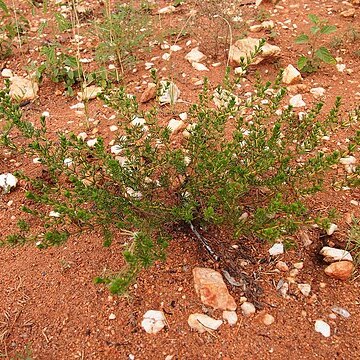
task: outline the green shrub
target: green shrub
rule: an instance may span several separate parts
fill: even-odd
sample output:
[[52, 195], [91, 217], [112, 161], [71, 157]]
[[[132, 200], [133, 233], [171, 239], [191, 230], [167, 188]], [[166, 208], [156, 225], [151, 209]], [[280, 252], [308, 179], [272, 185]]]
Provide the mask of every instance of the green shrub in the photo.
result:
[[[121, 233], [127, 238], [123, 255], [127, 263], [120, 275], [96, 279], [109, 284], [112, 292], [123, 292], [141, 268], [150, 266], [158, 259], [163, 259], [169, 238], [168, 234], [175, 224], [209, 224], [226, 226], [238, 237], [247, 237], [273, 241], [294, 233], [301, 225], [315, 223], [326, 226], [326, 219], [306, 208], [304, 201], [308, 195], [321, 190], [330, 168], [345, 153], [356, 150], [356, 146], [350, 144], [348, 149], [324, 153], [320, 150], [323, 136], [329, 132], [334, 124], [340, 123], [339, 113], [340, 103], [339, 98], [327, 117], [322, 114], [323, 103], [317, 103], [302, 119], [290, 106], [280, 111], [286, 91], [279, 87], [280, 77], [274, 84], [257, 81], [256, 88], [251, 98], [240, 98], [233, 95], [234, 89], [230, 80], [225, 81], [227, 88], [217, 87], [215, 96], [223, 101], [219, 108], [213, 106], [213, 96], [205, 85], [198, 102], [189, 108], [189, 137], [175, 147], [171, 130], [158, 124], [156, 107], [144, 113], [140, 113], [135, 99], [127, 95], [125, 89], [119, 89], [105, 95], [104, 100], [119, 113], [121, 130], [116, 142], [116, 156], [111, 153], [100, 137], [93, 148], [73, 134], [61, 134], [54, 140], [48, 135], [45, 118], [41, 118], [39, 128], [23, 118], [19, 106], [11, 101], [6, 90], [0, 91], [0, 116], [7, 121], [1, 142], [15, 151], [21, 151], [41, 159], [47, 177], [32, 178], [23, 173], [16, 174], [30, 184], [23, 210], [42, 219], [46, 233], [37, 235], [38, 246], [44, 247], [63, 242], [73, 233], [96, 228], [103, 232], [105, 246], [110, 246], [114, 234]], [[23, 140], [20, 148], [13, 140], [13, 132], [21, 134]], [[135, 116], [145, 119], [146, 125], [131, 125]], [[360, 111], [351, 114], [352, 120], [358, 120]], [[57, 216], [49, 216], [50, 211], [56, 212]]]

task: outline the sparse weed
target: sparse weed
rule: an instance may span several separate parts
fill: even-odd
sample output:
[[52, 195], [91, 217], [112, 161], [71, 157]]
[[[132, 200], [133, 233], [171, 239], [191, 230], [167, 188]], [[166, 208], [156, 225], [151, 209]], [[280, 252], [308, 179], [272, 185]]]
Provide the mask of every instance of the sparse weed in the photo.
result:
[[308, 34], [303, 33], [296, 38], [295, 41], [296, 44], [306, 44], [308, 47], [308, 52], [311, 54], [307, 56], [303, 55], [298, 59], [298, 68], [304, 72], [312, 73], [318, 70], [321, 63], [336, 64], [336, 61], [329, 51], [326, 47], [320, 45], [319, 43], [325, 35], [333, 33], [337, 30], [336, 26], [328, 25], [327, 20], [322, 19], [311, 13], [308, 17], [312, 24], [312, 25]]

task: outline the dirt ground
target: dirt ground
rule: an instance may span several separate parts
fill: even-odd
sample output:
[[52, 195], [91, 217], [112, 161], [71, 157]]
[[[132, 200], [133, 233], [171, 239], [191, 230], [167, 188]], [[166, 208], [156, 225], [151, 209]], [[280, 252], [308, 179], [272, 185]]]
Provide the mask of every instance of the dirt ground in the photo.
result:
[[[263, 290], [255, 316], [244, 318], [238, 310], [239, 320], [235, 326], [222, 325], [217, 332], [198, 334], [190, 329], [186, 320], [191, 313], [202, 312], [220, 318], [220, 313], [204, 307], [194, 289], [192, 270], [196, 266], [217, 268], [190, 232], [174, 228], [166, 262], [159, 262], [149, 270], [142, 271], [125, 297], [112, 296], [105, 286], [94, 284], [93, 279], [108, 270], [117, 271], [123, 266], [122, 249], [123, 238], [119, 236], [110, 248], [103, 248], [101, 234], [90, 232], [71, 237], [64, 245], [41, 250], [29, 243], [21, 247], [0, 247], [0, 358], [49, 360], [56, 359], [167, 359], [191, 360], [204, 359], [360, 359], [360, 286], [358, 269], [347, 282], [330, 279], [324, 272], [325, 265], [318, 253], [324, 244], [346, 247], [348, 226], [344, 219], [349, 214], [360, 217], [360, 207], [353, 202], [360, 201], [359, 189], [336, 191], [329, 187], [326, 191], [307, 201], [312, 209], [337, 209], [339, 231], [328, 237], [315, 230], [308, 233], [313, 244], [305, 248], [299, 237], [297, 244], [275, 259], [269, 256], [268, 250], [271, 245], [265, 243], [245, 244], [239, 243], [221, 231], [206, 234], [207, 239], [213, 237], [231, 250], [235, 241], [251, 261], [243, 269]], [[360, 102], [360, 6], [334, 0], [305, 1], [281, 0], [274, 3], [266, 1], [256, 10], [252, 1], [235, 2], [232, 11], [243, 19], [234, 30], [234, 38], [244, 35], [264, 37], [282, 49], [279, 59], [258, 65], [251, 71], [250, 78], [256, 70], [266, 78], [274, 79], [279, 69], [295, 63], [305, 47], [294, 43], [295, 37], [309, 28], [307, 14], [315, 14], [337, 26], [337, 34], [326, 38], [332, 53], [346, 65], [346, 71], [340, 73], [335, 66], [324, 65], [315, 73], [303, 77], [307, 89], [320, 86], [326, 89], [326, 107], [330, 108], [337, 96], [343, 96], [343, 117]], [[187, 30], [186, 36], [177, 39], [175, 34], [166, 38], [170, 45], [177, 43], [182, 49], [171, 54], [170, 62], [161, 58], [166, 51], [158, 45], [138, 53], [138, 62], [125, 78], [128, 89], [138, 97], [143, 93], [150, 75], [144, 64], [152, 59], [159, 76], [173, 79], [180, 88], [183, 101], [172, 108], [163, 107], [158, 120], [165, 125], [173, 115], [187, 110], [189, 103], [195, 101], [201, 88], [196, 82], [204, 75], [192, 67], [183, 57], [195, 46], [209, 56], [204, 63], [212, 70], [205, 73], [213, 88], [222, 81], [226, 65], [228, 42], [226, 26], [209, 20], [209, 6], [218, 6], [214, 1], [185, 1], [172, 13], [159, 16], [157, 10], [173, 3], [165, 1], [155, 1], [151, 14], [158, 31], [170, 28]], [[99, 135], [109, 142], [113, 135], [109, 128], [116, 120], [109, 121], [112, 112], [97, 99], [90, 101], [88, 112], [93, 121], [87, 122], [82, 114], [76, 114], [69, 106], [77, 103], [76, 97], [63, 96], [63, 86], [45, 79], [40, 86], [39, 98], [23, 107], [24, 115], [35, 122], [44, 111], [50, 112], [49, 124], [51, 131], [85, 131], [94, 137]], [[36, 48], [51, 40], [56, 32], [52, 16], [60, 7], [53, 1], [49, 2], [47, 12], [19, 0], [15, 7], [30, 20], [30, 27], [38, 28], [43, 19], [48, 19], [49, 25], [40, 36], [33, 30], [21, 48], [17, 45], [12, 56], [0, 62], [1, 69], [8, 68], [18, 75], [24, 75], [31, 61], [40, 59]], [[26, 189], [21, 183], [13, 192], [0, 195], [0, 220], [1, 238], [13, 233], [20, 218], [29, 218], [20, 210]], [[0, 173], [22, 169], [32, 173], [39, 171], [31, 159], [21, 156], [15, 157], [4, 149], [0, 149]], [[150, 309], [163, 310], [168, 326], [156, 335], [147, 334], [140, 326], [143, 314]], [[288, 278], [289, 272], [282, 273], [276, 270], [277, 260], [286, 261], [291, 271], [296, 263], [304, 262], [296, 277], [296, 283], [290, 285], [289, 298], [279, 296], [276, 286], [280, 280]], [[332, 149], [345, 142], [348, 136], [358, 125], [337, 132], [326, 145]], [[248, 33], [248, 26], [272, 19], [275, 23], [274, 32]], [[314, 322], [320, 318], [331, 326], [331, 336], [326, 338], [314, 331]], [[89, 35], [84, 42], [84, 57], [91, 58], [98, 41]], [[91, 9], [93, 18], [103, 11], [103, 2], [88, 0], [81, 4]], [[307, 298], [297, 290], [297, 283], [311, 284], [311, 294]], [[331, 312], [333, 305], [347, 309], [352, 316], [344, 318]], [[264, 314], [271, 314], [276, 319], [272, 325], [264, 325]], [[302, 94], [306, 104], [314, 102], [312, 95], [306, 89]], [[229, 290], [239, 304], [240, 295], [237, 288], [229, 286]], [[341, 12], [350, 8], [356, 9], [353, 17], [343, 17]], [[59, 39], [70, 47], [71, 32]], [[40, 224], [31, 218], [32, 231], [40, 230]], [[84, 21], [84, 35], [91, 23]], [[190, 16], [192, 8], [198, 11], [197, 16]], [[109, 320], [110, 314], [115, 314], [115, 319]]]

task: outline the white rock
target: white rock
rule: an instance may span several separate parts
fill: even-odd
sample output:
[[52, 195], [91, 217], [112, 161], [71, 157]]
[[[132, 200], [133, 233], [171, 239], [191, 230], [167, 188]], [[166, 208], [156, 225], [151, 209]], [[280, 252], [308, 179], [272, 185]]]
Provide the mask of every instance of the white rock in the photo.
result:
[[61, 214], [58, 212], [54, 211], [50, 211], [49, 216], [50, 217], [60, 218]]
[[346, 165], [354, 165], [356, 162], [356, 158], [353, 156], [346, 156], [348, 157], [340, 158], [339, 162], [341, 163], [339, 164]]
[[335, 224], [333, 223], [332, 222], [326, 231], [329, 236], [333, 234], [338, 228], [339, 227]]
[[200, 63], [196, 62], [192, 62], [192, 67], [197, 70], [200, 71], [209, 71], [209, 69], [204, 65]]
[[268, 250], [270, 255], [272, 256], [276, 256], [284, 253], [284, 245], [281, 243], [276, 243]]
[[200, 52], [198, 47], [197, 47], [193, 49], [185, 56], [185, 59], [191, 63], [193, 62], [197, 62], [198, 63], [206, 59], [206, 55], [204, 55], [201, 51]]
[[315, 331], [321, 334], [325, 337], [330, 337], [331, 333], [331, 331], [330, 327], [327, 323], [322, 320], [316, 320], [315, 323]]
[[85, 108], [85, 104], [82, 102], [80, 102], [74, 105], [70, 106], [70, 109], [76, 110], [83, 109]]
[[306, 105], [307, 104], [303, 101], [302, 96], [301, 94], [298, 94], [290, 98], [289, 104], [295, 108], [301, 107], [305, 107]]
[[5, 68], [4, 68], [1, 73], [1, 76], [6, 78], [10, 78], [14, 76], [13, 75], [12, 70]]
[[158, 14], [168, 14], [174, 12], [176, 9], [176, 7], [171, 5], [169, 6], [167, 6], [158, 10]]
[[130, 187], [126, 187], [126, 192], [129, 196], [134, 198], [135, 199], [141, 199], [143, 195], [142, 194], [140, 191], [136, 191]]
[[263, 323], [268, 326], [274, 323], [275, 322], [275, 318], [270, 314], [265, 314], [263, 318]]
[[261, 24], [261, 27], [262, 25], [263, 29], [268, 30], [270, 30], [274, 28], [275, 25], [274, 22], [275, 21], [269, 20], [265, 21], [264, 20]]
[[[247, 57], [251, 57], [251, 54], [254, 53], [255, 48], [259, 46], [260, 39], [248, 37], [248, 38], [237, 40], [234, 44], [230, 46], [229, 55], [230, 62], [234, 62], [240, 64], [241, 62], [241, 58], [244, 58], [246, 60]], [[262, 52], [253, 60], [252, 64], [258, 64], [265, 59], [270, 57], [274, 57], [279, 55], [281, 50], [279, 47], [265, 43], [262, 48]]]
[[256, 311], [256, 310], [255, 306], [251, 303], [246, 301], [240, 306], [243, 314], [245, 316], [249, 316], [255, 313]]
[[181, 120], [171, 119], [168, 124], [167, 126], [171, 131], [173, 134], [177, 134], [184, 126], [184, 121]]
[[97, 142], [97, 138], [93, 139], [91, 139], [87, 141], [87, 146], [91, 148], [95, 146]]
[[180, 46], [175, 44], [175, 45], [170, 46], [170, 50], [173, 52], [176, 52], [181, 50], [183, 48]]
[[16, 187], [18, 180], [13, 174], [9, 173], [2, 173], [4, 174], [0, 174], [0, 186], [3, 190], [4, 193], [9, 193], [11, 189], [11, 188]]
[[35, 158], [31, 161], [35, 164], [41, 164], [42, 163], [42, 159], [38, 157]]
[[161, 104], [175, 104], [177, 101], [180, 95], [180, 91], [176, 84], [172, 82], [168, 81], [160, 81], [161, 88], [160, 89], [160, 95], [159, 100]]
[[141, 325], [146, 332], [150, 334], [155, 334], [162, 330], [165, 326], [166, 322], [165, 317], [162, 311], [153, 310], [149, 310], [143, 315], [143, 319]]
[[111, 125], [109, 128], [110, 131], [113, 132], [114, 132], [118, 130], [118, 126], [114, 125]]
[[144, 126], [146, 124], [146, 120], [143, 118], [142, 118], [135, 116], [131, 122], [131, 125], [134, 126]]
[[65, 158], [63, 162], [64, 164], [65, 165], [69, 167], [73, 164], [73, 160], [70, 158]]
[[15, 76], [10, 79], [11, 83], [10, 85], [9, 94], [12, 99], [24, 101], [29, 100], [33, 100], [37, 95], [39, 88], [38, 84], [35, 81], [31, 80], [21, 77]]
[[113, 145], [110, 150], [112, 151], [110, 152], [116, 155], [120, 154], [122, 151], [123, 150], [121, 146], [119, 145]]
[[166, 61], [168, 61], [170, 59], [171, 55], [170, 53], [165, 53], [162, 55], [162, 59]]
[[321, 99], [324, 95], [326, 91], [324, 88], [320, 87], [315, 87], [317, 88], [312, 88], [311, 87], [310, 92], [314, 97], [316, 99]]
[[43, 117], [49, 117], [50, 115], [51, 114], [47, 111], [44, 111], [42, 114]]
[[290, 64], [284, 69], [282, 81], [283, 83], [288, 85], [293, 84], [297, 82], [300, 82], [302, 79], [301, 73], [291, 64]]
[[181, 113], [179, 114], [179, 118], [184, 121], [187, 120], [188, 116], [186, 112]]
[[345, 309], [337, 306], [333, 306], [331, 309], [333, 312], [345, 318], [349, 318], [350, 317], [350, 313]]
[[85, 140], [87, 137], [88, 136], [87, 133], [83, 132], [82, 132], [77, 135], [77, 139], [81, 139], [81, 140], [85, 141]]
[[263, 26], [258, 24], [254, 25], [253, 25], [249, 27], [249, 31], [255, 33], [260, 32], [263, 28]]
[[336, 67], [339, 72], [344, 72], [345, 68], [346, 70], [346, 65], [344, 64], [336, 64]]
[[113, 313], [112, 312], [109, 316], [109, 320], [115, 320], [116, 319], [116, 315]]
[[328, 263], [332, 263], [334, 262], [346, 260], [349, 261], [353, 261], [353, 259], [351, 255], [348, 251], [341, 249], [326, 246], [321, 249], [320, 254], [320, 255], [324, 256], [324, 261]]
[[311, 291], [311, 285], [309, 284], [298, 284], [298, 288], [303, 295], [305, 296], [309, 296], [309, 295]]
[[217, 320], [207, 315], [198, 313], [194, 313], [196, 314], [191, 314], [188, 319], [188, 323], [191, 328], [200, 332], [201, 333], [211, 330], [216, 330], [223, 324], [222, 320]]
[[232, 326], [236, 324], [238, 320], [238, 317], [235, 311], [231, 311], [225, 310], [223, 312], [223, 319], [228, 322], [229, 325]]

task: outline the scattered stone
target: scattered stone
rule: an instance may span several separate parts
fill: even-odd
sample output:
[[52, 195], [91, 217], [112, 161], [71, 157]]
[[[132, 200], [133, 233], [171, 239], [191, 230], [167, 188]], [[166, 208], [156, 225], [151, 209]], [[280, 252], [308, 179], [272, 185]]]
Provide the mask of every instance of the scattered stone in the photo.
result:
[[203, 333], [206, 331], [216, 330], [223, 324], [222, 320], [217, 320], [207, 315], [198, 313], [194, 313], [196, 314], [191, 314], [188, 319], [188, 323], [190, 327], [194, 330], [196, 330], [201, 333]]
[[308, 297], [311, 291], [311, 285], [309, 284], [298, 284], [298, 288], [303, 295], [307, 297], [307, 295]]
[[337, 306], [333, 306], [331, 309], [333, 312], [345, 318], [349, 318], [351, 316], [349, 312], [345, 309]]
[[268, 250], [270, 255], [272, 256], [276, 256], [284, 253], [284, 245], [281, 243], [276, 243]]
[[290, 64], [284, 69], [282, 81], [285, 84], [289, 85], [302, 81], [302, 77], [300, 72], [291, 64]]
[[303, 269], [304, 263], [302, 262], [298, 262], [293, 264], [294, 268], [299, 270]]
[[354, 165], [356, 162], [356, 158], [353, 156], [349, 156], [341, 158], [340, 158], [339, 162], [341, 163], [339, 164], [346, 165]]
[[258, 25], [253, 25], [249, 27], [249, 31], [254, 33], [261, 32], [259, 31], [263, 30], [263, 26], [260, 24], [256, 24]]
[[205, 305], [213, 307], [215, 309], [228, 310], [232, 311], [236, 310], [237, 306], [233, 297], [229, 293], [225, 283], [220, 273], [212, 269], [206, 268], [200, 268], [198, 267], [193, 269], [193, 273], [196, 293], [200, 295], [202, 303]]
[[2, 173], [4, 174], [0, 174], [0, 186], [3, 190], [4, 193], [8, 193], [12, 190], [10, 189], [17, 186], [18, 180], [13, 174], [9, 173]]
[[277, 290], [282, 297], [286, 298], [289, 296], [287, 295], [289, 288], [289, 284], [283, 280], [281, 279], [277, 285]]
[[60, 218], [61, 214], [58, 212], [54, 211], [50, 211], [49, 213], [49, 217], [51, 217]]
[[349, 261], [338, 261], [340, 262], [335, 262], [326, 267], [325, 270], [326, 275], [335, 279], [345, 281], [350, 278], [354, 269], [354, 265]]
[[312, 240], [311, 242], [309, 235], [304, 231], [300, 231], [299, 234], [300, 238], [302, 241], [304, 246], [307, 247], [311, 245], [312, 244]]
[[265, 314], [263, 318], [263, 323], [268, 326], [274, 323], [275, 322], [275, 318], [270, 314]]
[[13, 76], [12, 70], [5, 68], [4, 68], [1, 73], [1, 76], [7, 78], [12, 78]]
[[149, 83], [148, 82], [147, 87], [143, 93], [142, 94], [140, 100], [141, 103], [145, 103], [155, 98], [156, 96], [156, 84], [154, 83]]
[[178, 45], [175, 44], [175, 45], [170, 46], [170, 51], [175, 52], [182, 50], [182, 47]]
[[348, 9], [341, 12], [340, 15], [344, 17], [354, 17], [355, 13], [355, 8], [352, 7]]
[[170, 104], [172, 105], [176, 103], [180, 95], [180, 91], [176, 84], [172, 82], [168, 81], [161, 81], [160, 84], [161, 85], [160, 94], [159, 100], [161, 104]]
[[332, 222], [326, 231], [328, 236], [329, 234], [329, 236], [332, 235], [338, 228], [339, 227], [335, 224], [333, 223]]
[[[254, 53], [255, 49], [259, 46], [260, 40], [255, 38], [248, 37], [248, 38], [238, 40], [230, 47], [229, 54], [229, 60], [234, 63], [241, 64], [241, 58], [247, 59], [247, 57], [251, 57], [251, 53]], [[265, 59], [270, 57], [274, 57], [279, 55], [281, 50], [279, 47], [265, 43], [262, 48], [262, 52], [253, 60], [252, 64], [256, 65]]]
[[116, 155], [120, 154], [122, 151], [122, 147], [119, 145], [114, 145], [112, 146], [111, 147], [111, 153], [112, 153]]
[[10, 81], [11, 81], [9, 94], [11, 98], [15, 100], [22, 101], [32, 100], [36, 98], [39, 88], [38, 84], [34, 81], [22, 77], [16, 76], [12, 77]]
[[324, 88], [320, 87], [315, 87], [317, 88], [312, 88], [311, 87], [310, 92], [314, 97], [316, 99], [321, 99], [325, 94], [326, 90]]
[[256, 311], [256, 309], [254, 305], [250, 302], [245, 301], [241, 306], [241, 309], [244, 316], [249, 316], [255, 313]]
[[87, 146], [91, 148], [95, 147], [95, 146], [97, 142], [97, 138], [93, 139], [91, 139], [87, 141]]
[[134, 126], [144, 126], [146, 124], [146, 120], [143, 118], [136, 116], [135, 116], [131, 122], [131, 125]]
[[324, 246], [320, 251], [320, 255], [324, 256], [324, 261], [328, 263], [331, 263], [344, 260], [349, 261], [353, 261], [353, 259], [351, 255], [348, 251], [341, 249]]
[[295, 268], [296, 269], [292, 269], [289, 274], [291, 278], [292, 277], [294, 278], [298, 275], [299, 271], [299, 270]]
[[289, 270], [289, 269], [288, 265], [284, 262], [282, 261], [278, 261], [276, 265], [276, 268], [281, 271], [285, 272]]
[[192, 49], [185, 57], [185, 59], [191, 63], [195, 62], [198, 63], [199, 63], [206, 59], [206, 55], [201, 52], [197, 46], [196, 48]]
[[181, 120], [171, 119], [168, 124], [167, 127], [170, 129], [171, 133], [175, 135], [176, 134], [184, 127], [184, 122]]
[[176, 7], [171, 5], [169, 6], [167, 6], [158, 10], [158, 14], [168, 14], [174, 12], [176, 9]]
[[184, 121], [187, 120], [188, 116], [186, 112], [181, 113], [179, 114], [179, 118]]
[[229, 325], [232, 326], [236, 324], [238, 320], [238, 317], [235, 311], [225, 311], [227, 310], [223, 311], [223, 319], [228, 322]]
[[80, 102], [74, 105], [70, 106], [70, 109], [75, 110], [83, 109], [85, 108], [85, 104], [82, 102]]
[[304, 107], [306, 106], [306, 103], [303, 101], [302, 96], [301, 94], [298, 94], [292, 97], [291, 98], [289, 102], [290, 105], [295, 108]]
[[155, 334], [162, 330], [165, 326], [166, 322], [165, 317], [162, 311], [153, 310], [149, 310], [143, 315], [143, 319], [141, 323], [142, 328], [148, 333], [151, 334]]
[[336, 67], [339, 72], [344, 72], [345, 68], [346, 70], [346, 65], [344, 64], [336, 64]]
[[65, 158], [63, 162], [64, 164], [65, 165], [69, 167], [71, 167], [72, 163], [73, 165], [73, 160], [70, 158]]
[[322, 320], [316, 320], [315, 323], [315, 331], [321, 334], [325, 337], [330, 337], [331, 333], [330, 327], [327, 323]]
[[86, 101], [94, 99], [102, 92], [102, 88], [94, 85], [92, 85], [85, 88], [84, 88], [82, 92], [78, 92], [78, 99], [84, 101]]
[[267, 21], [263, 21], [261, 24], [261, 26], [264, 28], [262, 29], [269, 30], [270, 30], [274, 28], [275, 26], [274, 21], [270, 20], [265, 20]]
[[192, 64], [192, 67], [198, 71], [209, 71], [209, 70], [206, 66], [201, 63], [195, 62], [190, 63]]
[[86, 141], [85, 140], [87, 137], [88, 136], [87, 133], [83, 132], [82, 132], [77, 135], [77, 139], [81, 139], [82, 141]]
[[112, 312], [109, 316], [109, 320], [115, 320], [116, 319], [116, 315], [113, 313]]

